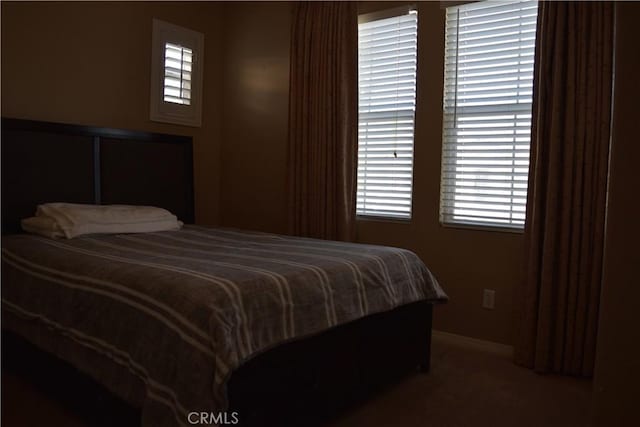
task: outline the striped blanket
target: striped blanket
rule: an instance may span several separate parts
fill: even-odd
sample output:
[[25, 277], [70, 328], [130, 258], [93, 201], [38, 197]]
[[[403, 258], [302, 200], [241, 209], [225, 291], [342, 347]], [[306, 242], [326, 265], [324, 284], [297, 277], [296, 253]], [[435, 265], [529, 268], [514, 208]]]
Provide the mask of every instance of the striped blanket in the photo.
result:
[[445, 301], [447, 297], [422, 261], [412, 252], [397, 248], [335, 242], [243, 231], [186, 226], [183, 230], [131, 235], [88, 236], [64, 241], [29, 235], [4, 236], [2, 244], [2, 288], [3, 326], [15, 331], [42, 348], [60, 356], [104, 384], [114, 392], [142, 409], [142, 425], [187, 425], [187, 413], [220, 411], [226, 408], [225, 384], [232, 372], [250, 358], [282, 343], [318, 333], [341, 324], [418, 300]]

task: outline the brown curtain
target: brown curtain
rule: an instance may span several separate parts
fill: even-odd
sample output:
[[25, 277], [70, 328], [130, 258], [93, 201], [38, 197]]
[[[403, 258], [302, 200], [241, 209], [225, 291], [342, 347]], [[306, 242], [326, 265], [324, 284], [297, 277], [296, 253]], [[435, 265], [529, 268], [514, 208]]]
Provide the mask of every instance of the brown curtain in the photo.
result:
[[290, 232], [296, 235], [335, 240], [353, 240], [355, 233], [355, 195], [357, 160], [357, 99], [358, 95], [357, 68], [357, 10], [354, 2], [300, 2], [295, 7], [292, 27], [289, 126], [289, 150], [288, 167]]
[[604, 239], [612, 82], [613, 25], [614, 2], [540, 2], [539, 9], [534, 80], [531, 157], [525, 238], [527, 262], [520, 322], [515, 354], [516, 362], [542, 372], [549, 372], [589, 377], [593, 373]]

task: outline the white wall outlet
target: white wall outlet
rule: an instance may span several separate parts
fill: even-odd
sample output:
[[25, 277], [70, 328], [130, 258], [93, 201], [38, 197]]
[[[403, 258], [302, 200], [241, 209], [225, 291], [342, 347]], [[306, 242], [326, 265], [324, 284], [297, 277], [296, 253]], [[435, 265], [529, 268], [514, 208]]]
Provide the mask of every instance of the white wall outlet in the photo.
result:
[[483, 298], [482, 307], [488, 309], [494, 309], [495, 307], [495, 290], [489, 289], [484, 289], [483, 292]]

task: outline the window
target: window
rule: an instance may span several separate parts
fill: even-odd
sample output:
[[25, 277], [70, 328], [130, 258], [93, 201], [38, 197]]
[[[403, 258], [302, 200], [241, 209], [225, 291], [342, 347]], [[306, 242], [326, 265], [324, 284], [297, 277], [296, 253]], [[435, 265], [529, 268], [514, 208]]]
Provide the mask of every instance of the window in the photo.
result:
[[202, 64], [204, 43], [203, 34], [159, 20], [153, 19], [153, 26], [152, 69], [151, 80], [151, 101], [150, 116], [151, 120], [191, 126], [200, 126], [201, 119]]
[[191, 105], [191, 86], [193, 58], [193, 52], [190, 48], [167, 42], [165, 46], [163, 98], [164, 102], [170, 102], [178, 104]]
[[359, 125], [358, 150], [357, 215], [399, 218], [411, 218], [414, 127], [416, 88], [417, 42], [417, 11], [405, 9], [388, 11], [385, 16], [365, 15], [359, 18]]
[[447, 8], [446, 27], [442, 173], [440, 205], [440, 223], [519, 229], [524, 228], [529, 160], [534, 56], [537, 12], [537, 1], [485, 1]]

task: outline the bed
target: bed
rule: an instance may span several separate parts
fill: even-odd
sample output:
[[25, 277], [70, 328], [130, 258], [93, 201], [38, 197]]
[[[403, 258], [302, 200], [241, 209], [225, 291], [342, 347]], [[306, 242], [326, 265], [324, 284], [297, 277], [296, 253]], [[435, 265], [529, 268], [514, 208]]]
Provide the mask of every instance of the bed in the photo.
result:
[[138, 411], [143, 426], [191, 425], [193, 420], [244, 425], [312, 425], [416, 367], [428, 371], [432, 305], [447, 298], [425, 265], [412, 252], [395, 248], [324, 241], [240, 230], [186, 226], [182, 230], [128, 235], [91, 235], [69, 240], [56, 240], [17, 233], [19, 219], [32, 215], [36, 204], [63, 200], [76, 203], [153, 205], [172, 211], [187, 224], [194, 223], [191, 139], [185, 137], [11, 119], [2, 120], [2, 305], [3, 345], [3, 353], [35, 350], [71, 366]]

